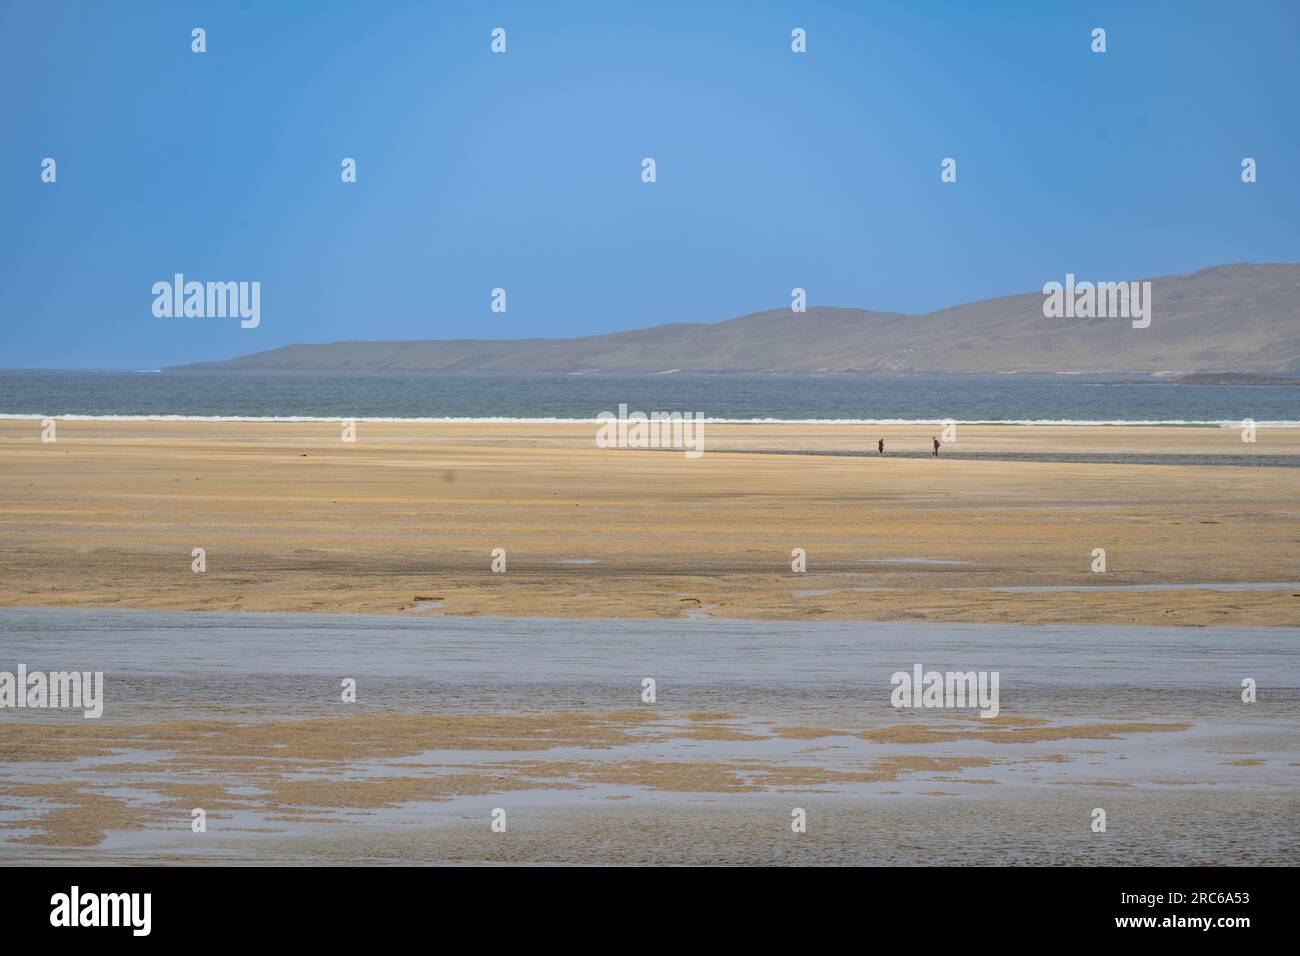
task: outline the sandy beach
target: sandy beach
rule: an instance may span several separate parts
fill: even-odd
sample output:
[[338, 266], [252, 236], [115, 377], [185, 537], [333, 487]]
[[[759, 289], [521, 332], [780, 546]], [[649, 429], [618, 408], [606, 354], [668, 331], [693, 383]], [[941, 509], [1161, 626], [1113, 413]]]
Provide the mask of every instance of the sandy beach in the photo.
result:
[[[1239, 430], [1214, 427], [958, 426], [957, 441], [932, 460], [927, 426], [709, 425], [703, 457], [691, 460], [678, 451], [598, 449], [591, 423], [358, 423], [356, 443], [343, 443], [338, 423], [60, 420], [55, 443], [42, 443], [36, 420], [0, 421], [0, 605], [618, 618], [730, 618], [1177, 625], [1297, 625], [1300, 617], [1300, 470], [1244, 464], [1300, 456], [1300, 429], [1260, 429], [1255, 444], [1242, 443]], [[505, 573], [491, 571], [493, 549], [505, 549]], [[792, 572], [793, 549], [806, 553], [806, 573]], [[191, 570], [195, 548], [205, 549], [206, 571]], [[1096, 548], [1106, 551], [1106, 572], [1092, 571]], [[874, 453], [883, 436], [890, 458]]]
[[[55, 443], [41, 443], [38, 421], [0, 421], [0, 649], [8, 666], [103, 670], [107, 689], [102, 720], [59, 711], [0, 712], [0, 859], [14, 861], [185, 862], [1027, 863], [1276, 863], [1295, 835], [1295, 636], [1300, 617], [1300, 429], [1263, 429], [1249, 445], [1232, 428], [964, 426], [936, 461], [926, 426], [709, 425], [704, 453], [596, 448], [594, 423], [357, 423], [356, 443], [343, 443], [339, 423], [60, 420]], [[1002, 713], [905, 713], [889, 705], [889, 672], [918, 664], [1001, 673]], [[1098, 840], [1087, 826], [1093, 807], [1112, 813], [1114, 836]], [[1240, 702], [1242, 676], [1262, 681], [1260, 704]], [[1193, 842], [1179, 836], [1188, 815], [1207, 821]], [[497, 808], [510, 814], [508, 837], [487, 827]], [[646, 675], [661, 681], [655, 704], [639, 697]], [[357, 680], [357, 702], [340, 702], [340, 679]], [[793, 810], [809, 814], [808, 834], [790, 833]], [[206, 834], [189, 829], [195, 807], [209, 815]]]

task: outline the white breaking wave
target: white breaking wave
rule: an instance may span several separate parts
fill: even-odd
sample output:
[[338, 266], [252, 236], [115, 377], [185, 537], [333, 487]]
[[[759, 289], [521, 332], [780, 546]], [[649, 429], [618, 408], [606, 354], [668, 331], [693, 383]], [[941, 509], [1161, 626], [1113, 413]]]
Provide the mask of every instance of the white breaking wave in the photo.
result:
[[[452, 423], [581, 424], [602, 424], [599, 418], [568, 417], [451, 416], [441, 417], [370, 417], [345, 415], [315, 416], [282, 416], [137, 414], [133, 415], [91, 414], [41, 414], [0, 412], [0, 421], [9, 420], [37, 421], [48, 418], [64, 421], [195, 422], [257, 423], [262, 422], [305, 423], [335, 423], [346, 420], [362, 423], [429, 424]], [[850, 419], [716, 418], [704, 417], [705, 424], [732, 425], [763, 424], [792, 425], [922, 425], [939, 427], [950, 421], [960, 425], [1078, 426], [1173, 426], [1240, 428], [1243, 420], [1074, 420], [1052, 419], [1004, 419], [872, 418]], [[1255, 420], [1257, 428], [1300, 428], [1300, 420]]]

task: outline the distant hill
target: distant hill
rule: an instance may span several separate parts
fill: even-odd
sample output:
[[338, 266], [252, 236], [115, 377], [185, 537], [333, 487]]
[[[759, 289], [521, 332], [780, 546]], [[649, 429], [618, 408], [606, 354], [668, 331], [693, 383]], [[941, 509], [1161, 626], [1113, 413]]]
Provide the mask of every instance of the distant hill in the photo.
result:
[[[785, 373], [847, 372], [891, 374], [1029, 372], [1052, 373], [1133, 373], [1174, 376], [1200, 372], [1274, 374], [1300, 372], [1300, 264], [1236, 264], [1152, 279], [1153, 317], [1149, 328], [1135, 329], [1124, 319], [1046, 318], [1041, 291], [971, 303], [921, 315], [875, 312], [861, 309], [817, 307], [796, 315], [786, 307], [711, 324], [667, 324], [634, 331], [570, 339], [468, 340], [333, 343], [292, 345], [219, 363], [202, 363], [167, 370], [274, 370], [324, 372], [712, 372]], [[1079, 276], [1083, 279], [1121, 280], [1118, 276]]]

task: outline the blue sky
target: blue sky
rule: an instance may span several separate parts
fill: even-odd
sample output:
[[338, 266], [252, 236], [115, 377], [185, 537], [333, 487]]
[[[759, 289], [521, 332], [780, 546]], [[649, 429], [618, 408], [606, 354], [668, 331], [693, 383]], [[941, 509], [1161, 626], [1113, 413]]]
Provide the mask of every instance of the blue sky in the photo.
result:
[[[1300, 261], [1300, 57], [1300, 4], [1292, 2], [950, 3], [540, 3], [0, 2], [0, 367], [143, 368], [225, 358], [291, 343], [362, 339], [557, 337], [608, 332], [675, 321], [710, 322], [789, 304], [792, 287], [806, 287], [809, 303], [916, 312], [1035, 288], [1070, 271], [1089, 279], [1141, 278], [1239, 261]], [[261, 281], [262, 322], [255, 330], [228, 319], [156, 319], [150, 287], [179, 271], [189, 279]], [[358, 183], [340, 182], [342, 157], [358, 160]], [[1259, 182], [1240, 182], [1242, 157], [1257, 159]], [[940, 183], [940, 160], [957, 159], [958, 182]], [[490, 30], [507, 30], [507, 54], [490, 53]], [[807, 29], [808, 53], [790, 52], [792, 28]], [[1107, 29], [1107, 53], [1090, 52], [1090, 30]], [[191, 53], [190, 30], [206, 28], [208, 52]], [[489, 311], [492, 288], [507, 289], [507, 313]], [[41, 160], [56, 158], [58, 182], [41, 183]], [[656, 159], [658, 182], [641, 182], [641, 159]]]

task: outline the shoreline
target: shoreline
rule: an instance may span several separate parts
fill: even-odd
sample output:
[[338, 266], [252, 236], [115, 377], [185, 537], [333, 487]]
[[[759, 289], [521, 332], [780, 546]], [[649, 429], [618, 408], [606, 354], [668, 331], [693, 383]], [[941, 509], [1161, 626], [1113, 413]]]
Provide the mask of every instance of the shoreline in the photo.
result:
[[[344, 420], [367, 424], [445, 424], [594, 425], [602, 423], [600, 418], [563, 417], [451, 416], [442, 417], [328, 416], [242, 416], [162, 414], [1, 413], [0, 422], [39, 421], [48, 418], [57, 421], [94, 422], [156, 422], [334, 424]], [[1189, 428], [1228, 429], [1241, 428], [1240, 419], [1193, 420], [949, 419], [922, 418], [908, 419], [852, 419], [716, 418], [705, 416], [703, 422], [709, 425], [749, 426], [778, 425], [835, 426], [912, 426], [941, 427], [950, 420], [953, 424], [981, 427], [1044, 427]], [[1300, 420], [1263, 420], [1254, 422], [1258, 428], [1283, 429], [1300, 429]]]

